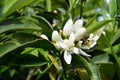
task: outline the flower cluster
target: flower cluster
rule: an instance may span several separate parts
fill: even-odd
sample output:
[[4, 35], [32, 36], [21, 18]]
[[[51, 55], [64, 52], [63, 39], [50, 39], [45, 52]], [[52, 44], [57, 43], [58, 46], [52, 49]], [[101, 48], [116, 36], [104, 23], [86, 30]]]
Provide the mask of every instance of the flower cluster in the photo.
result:
[[[64, 53], [64, 59], [67, 64], [70, 64], [72, 59], [72, 54], [81, 54], [85, 56], [89, 56], [89, 57], [91, 56], [82, 50], [83, 49], [90, 49], [96, 45], [97, 40], [98, 40], [100, 35], [100, 31], [96, 31], [95, 33], [91, 33], [89, 36], [87, 33], [87, 31], [85, 27], [83, 27], [83, 20], [81, 19], [76, 20], [78, 21], [73, 22], [72, 19], [69, 19], [66, 23], [63, 28], [64, 29], [59, 31], [61, 32], [55, 31], [53, 31], [52, 36], [52, 42], [58, 50], [63, 51]], [[43, 35], [40, 36], [43, 37], [45, 39], [47, 39], [47, 37]]]
[[[83, 20], [79, 20], [81, 19], [77, 20], [74, 24], [72, 20], [73, 19], [69, 19], [66, 23], [64, 27], [63, 28], [63, 29], [59, 34], [58, 31], [53, 31], [52, 36], [52, 40], [54, 44], [58, 50], [63, 50], [64, 52], [64, 59], [68, 65], [69, 64], [70, 64], [72, 59], [72, 55], [70, 54], [81, 54], [85, 56], [91, 56], [89, 55], [83, 51], [82, 51], [81, 47], [82, 43], [81, 41], [83, 37], [84, 38], [87, 34], [87, 31], [86, 30], [83, 26]], [[78, 43], [75, 43], [76, 42]]]

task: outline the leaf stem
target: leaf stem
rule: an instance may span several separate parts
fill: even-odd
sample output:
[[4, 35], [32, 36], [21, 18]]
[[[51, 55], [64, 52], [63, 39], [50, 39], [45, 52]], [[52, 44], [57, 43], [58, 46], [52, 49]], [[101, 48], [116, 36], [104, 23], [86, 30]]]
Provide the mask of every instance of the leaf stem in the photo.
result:
[[30, 70], [26, 79], [27, 80], [31, 80], [31, 78], [33, 75], [34, 69], [30, 69]]
[[63, 55], [60, 55], [60, 59], [63, 70], [63, 72], [65, 80], [67, 80], [66, 70], [65, 69], [64, 60], [62, 56]]

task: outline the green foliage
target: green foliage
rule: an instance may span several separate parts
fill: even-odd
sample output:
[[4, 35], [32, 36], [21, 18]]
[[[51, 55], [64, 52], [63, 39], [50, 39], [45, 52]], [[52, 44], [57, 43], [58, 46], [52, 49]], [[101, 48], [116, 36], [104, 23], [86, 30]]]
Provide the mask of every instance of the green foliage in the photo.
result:
[[91, 59], [87, 58], [89, 62], [87, 62], [87, 59], [86, 61], [83, 57], [79, 56], [75, 56], [77, 55], [73, 56], [73, 62], [74, 60], [76, 61], [72, 63], [75, 64], [73, 65], [80, 64], [84, 67], [82, 68], [85, 68], [90, 78], [90, 80], [100, 80], [100, 76], [98, 68], [95, 64]]
[[[0, 80], [37, 80], [120, 80], [120, 43], [120, 4], [120, 0], [0, 0]], [[57, 42], [52, 42], [52, 32], [55, 30], [59, 30], [59, 32], [62, 32], [62, 29], [66, 22], [70, 18], [72, 18], [74, 22], [81, 18], [87, 23], [83, 25], [86, 28], [88, 35], [104, 27], [104, 32], [100, 32], [102, 33], [99, 39], [96, 43], [98, 44], [89, 50], [83, 50], [88, 54], [92, 57], [84, 57], [80, 54], [78, 55], [72, 53], [72, 62], [68, 66], [64, 60], [63, 55], [63, 51], [58, 51], [54, 45]], [[41, 33], [47, 36], [48, 40], [41, 38]], [[85, 42], [83, 39], [83, 45]]]

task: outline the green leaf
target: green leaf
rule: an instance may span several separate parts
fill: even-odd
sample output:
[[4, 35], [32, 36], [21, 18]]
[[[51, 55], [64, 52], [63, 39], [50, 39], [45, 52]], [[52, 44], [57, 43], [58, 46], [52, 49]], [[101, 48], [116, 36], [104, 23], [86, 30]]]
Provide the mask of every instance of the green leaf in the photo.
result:
[[108, 47], [109, 47], [111, 55], [113, 56], [117, 63], [117, 64], [119, 67], [120, 69], [120, 62], [119, 58], [116, 54], [113, 47], [110, 43], [108, 39], [103, 35], [104, 39], [104, 41], [106, 41]]
[[109, 12], [112, 17], [114, 17], [117, 11], [117, 5], [116, 0], [109, 0], [108, 6], [109, 8]]
[[51, 41], [52, 31], [53, 33], [52, 25], [44, 18], [40, 16], [34, 15], [34, 19], [35, 18], [39, 21], [35, 23], [40, 26], [42, 29], [42, 33], [45, 34]]
[[89, 20], [89, 21], [85, 26], [86, 28], [90, 26], [89, 25], [93, 23], [96, 18], [97, 18], [98, 14], [96, 14], [96, 15], [92, 17], [93, 18]]
[[[27, 54], [20, 54], [22, 55], [18, 55], [16, 56], [14, 62], [15, 60], [15, 65], [18, 65], [23, 67], [36, 66], [41, 66], [47, 64], [48, 64], [48, 62], [43, 60], [43, 59], [35, 57], [35, 56]], [[22, 61], [21, 62], [21, 60], [22, 60]]]
[[14, 42], [9, 42], [11, 43], [7, 43], [0, 45], [0, 57], [1, 57], [7, 53], [15, 49], [20, 46], [19, 44]]
[[120, 38], [120, 28], [116, 33], [112, 39], [111, 43], [113, 44], [114, 42]]
[[28, 5], [34, 1], [35, 0], [6, 0], [3, 5], [1, 9], [3, 11], [1, 13], [2, 15], [0, 19], [1, 22], [3, 19], [11, 14], [17, 10], [27, 5]]
[[0, 59], [0, 66], [20, 66], [24, 67], [37, 66], [41, 66], [49, 63], [43, 59], [37, 57], [29, 54], [11, 54], [13, 53], [6, 55], [1, 58]]
[[6, 54], [10, 52], [15, 50], [19, 50], [19, 48], [22, 49], [20, 48], [24, 49], [26, 47], [31, 47], [42, 48], [46, 50], [51, 50], [56, 51], [56, 49], [54, 45], [49, 41], [44, 39], [42, 39], [36, 36], [30, 34], [24, 33], [17, 33], [13, 35], [13, 40], [15, 41], [5, 43], [0, 45], [0, 57], [1, 57]]
[[[116, 65], [114, 64], [103, 64], [101, 65], [100, 66], [100, 72], [101, 70], [102, 74], [105, 74], [109, 79], [107, 80], [113, 80], [115, 75], [117, 74], [115, 74], [116, 70]], [[104, 80], [104, 79], [103, 78], [103, 80]], [[106, 80], [106, 79], [105, 78], [105, 80]]]
[[[88, 59], [87, 57], [88, 61], [86, 59], [79, 55], [74, 55], [72, 56], [73, 60], [72, 58], [72, 63], [74, 66], [80, 64], [84, 67], [82, 68], [85, 68], [90, 78], [90, 80], [101, 80], [99, 70], [96, 64], [89, 58]], [[79, 67], [80, 67], [80, 66], [79, 65]]]
[[20, 54], [30, 54], [35, 56], [38, 57], [38, 53], [39, 55], [38, 50], [38, 49], [30, 47], [29, 47], [25, 48], [25, 50]]
[[75, 2], [75, 0], [69, 0], [69, 4], [71, 9], [72, 9]]
[[105, 21], [101, 21], [95, 22], [90, 25], [88, 25], [90, 26], [86, 28], [88, 33], [89, 34], [99, 29], [110, 22], [114, 20], [103, 20]]
[[28, 20], [18, 19], [9, 19], [7, 20], [6, 20], [0, 23], [0, 33], [9, 32], [7, 31], [16, 30], [14, 31], [26, 30], [39, 31], [42, 29], [34, 23]]
[[111, 64], [113, 63], [108, 60], [110, 59], [109, 55], [104, 53], [104, 54], [97, 55], [92, 58], [93, 61], [97, 64]]
[[51, 10], [51, 0], [46, 0], [46, 8], [49, 13]]

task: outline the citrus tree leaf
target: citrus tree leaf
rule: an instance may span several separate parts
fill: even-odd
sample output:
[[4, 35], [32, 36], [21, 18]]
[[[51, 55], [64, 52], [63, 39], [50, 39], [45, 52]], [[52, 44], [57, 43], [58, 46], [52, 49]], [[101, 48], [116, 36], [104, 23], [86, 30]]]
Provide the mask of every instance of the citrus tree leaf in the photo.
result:
[[26, 47], [31, 47], [42, 48], [46, 50], [51, 50], [56, 51], [56, 49], [54, 45], [49, 41], [44, 39], [40, 39], [42, 38], [29, 34], [25, 33], [18, 33], [14, 34], [12, 38], [13, 38], [13, 41], [7, 42], [3, 44], [0, 45], [0, 57], [1, 57], [6, 54], [7, 54], [12, 51], [22, 49], [20, 48], [24, 49]]
[[34, 23], [28, 20], [18, 19], [9, 19], [7, 20], [6, 20], [0, 23], [0, 33], [2, 33], [7, 32], [12, 30], [17, 31], [24, 30], [28, 30], [39, 31], [42, 29]]
[[108, 1], [109, 13], [112, 14], [110, 15], [114, 17], [116, 12], [117, 12], [117, 5], [116, 0], [110, 0]]
[[90, 26], [86, 28], [88, 33], [89, 34], [99, 29], [105, 25], [112, 21], [113, 20], [106, 20], [102, 21], [94, 22], [93, 24], [89, 25]]
[[43, 17], [34, 15], [34, 18], [38, 20], [37, 22], [34, 22], [41, 27], [42, 31], [42, 33], [46, 35], [49, 39], [51, 39], [52, 33], [53, 32], [52, 25]]
[[[79, 55], [73, 55], [72, 64], [75, 66], [76, 63], [77, 65], [80, 64], [84, 67], [82, 68], [85, 68], [90, 78], [90, 80], [101, 80], [99, 70], [96, 64], [89, 58], [88, 59], [87, 57], [88, 61], [86, 59]], [[80, 66], [79, 65], [79, 67], [80, 67]]]
[[17, 10], [25, 6], [30, 4], [30, 3], [34, 1], [35, 0], [5, 0], [3, 6], [1, 8], [2, 12], [1, 10], [2, 17], [1, 15], [0, 21], [4, 20], [3, 19], [11, 14]]
[[92, 58], [93, 61], [97, 64], [110, 64], [111, 63], [112, 65], [112, 62], [109, 61], [110, 58], [108, 54], [99, 54], [101, 55], [97, 55]]
[[35, 56], [28, 54], [8, 54], [10, 55], [6, 55], [1, 58], [0, 59], [0, 64], [1, 68], [3, 66], [16, 66], [27, 67], [38, 66], [42, 66], [49, 63], [48, 62], [48, 61], [45, 60], [40, 58], [39, 56], [39, 58]]
[[120, 29], [119, 29], [114, 36], [111, 42], [112, 44], [120, 38]]

